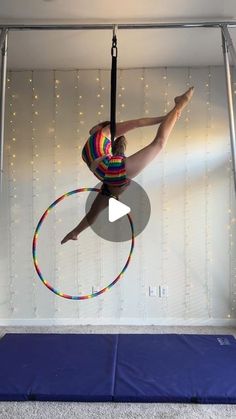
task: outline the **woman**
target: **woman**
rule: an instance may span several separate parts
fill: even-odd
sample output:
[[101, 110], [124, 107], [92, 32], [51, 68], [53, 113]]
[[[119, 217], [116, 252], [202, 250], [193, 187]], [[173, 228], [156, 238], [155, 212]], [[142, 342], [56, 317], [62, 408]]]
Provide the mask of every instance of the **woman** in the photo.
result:
[[[65, 236], [61, 243], [62, 244], [70, 240], [77, 240], [79, 234], [95, 221], [100, 212], [108, 206], [110, 196], [116, 198], [128, 187], [130, 180], [135, 177], [162, 151], [177, 120], [180, 116], [182, 111], [191, 99], [194, 91], [194, 87], [190, 87], [183, 95], [174, 98], [175, 106], [166, 116], [131, 120], [116, 124], [116, 135], [112, 155], [110, 135], [110, 122], [106, 121], [91, 128], [89, 132], [90, 136], [85, 145], [82, 151], [82, 158], [94, 174], [103, 184], [101, 189], [94, 201], [89, 212], [75, 228]], [[150, 125], [161, 124], [154, 139], [150, 144], [129, 157], [125, 156], [126, 141], [124, 134], [133, 129]]]

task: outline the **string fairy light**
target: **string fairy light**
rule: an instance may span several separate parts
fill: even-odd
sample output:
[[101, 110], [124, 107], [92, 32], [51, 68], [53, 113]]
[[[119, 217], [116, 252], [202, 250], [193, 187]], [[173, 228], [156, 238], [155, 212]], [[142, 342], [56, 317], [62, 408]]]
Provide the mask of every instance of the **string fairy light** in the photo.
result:
[[125, 100], [126, 88], [124, 84], [124, 80], [123, 76], [124, 70], [122, 69], [120, 69], [118, 75], [118, 87], [119, 85], [118, 94], [118, 109], [117, 114], [119, 117], [119, 122], [123, 122], [126, 111], [126, 102]]
[[[81, 155], [82, 148], [84, 144], [85, 140], [85, 136], [84, 127], [87, 126], [88, 121], [87, 120], [87, 115], [85, 111], [85, 107], [84, 96], [82, 91], [83, 81], [81, 78], [84, 72], [77, 70], [77, 82], [78, 80], [77, 89], [77, 122], [78, 126], [77, 131], [79, 135], [78, 138], [78, 148], [77, 157], [78, 165], [77, 163], [78, 169], [78, 180], [77, 184], [81, 183], [81, 172], [85, 167]], [[77, 263], [78, 275], [77, 288], [79, 294], [84, 294], [88, 292], [85, 284], [82, 280], [83, 277], [82, 272], [83, 260], [84, 256], [83, 247], [80, 240], [78, 242]], [[87, 251], [87, 257], [91, 259], [91, 247]], [[78, 315], [83, 314], [83, 306], [78, 309]], [[95, 80], [95, 84], [99, 82]]]
[[[103, 261], [104, 255], [102, 239], [100, 237], [96, 237], [96, 241], [93, 246], [88, 248], [87, 252], [88, 258], [95, 262], [90, 267], [93, 273], [92, 275], [93, 281], [89, 284], [91, 288], [91, 292], [95, 291], [102, 288], [103, 284]], [[101, 122], [108, 118], [104, 118], [105, 106], [104, 101], [105, 87], [103, 83], [103, 77], [102, 70], [98, 69], [92, 72], [93, 76], [94, 90], [95, 97], [92, 104], [95, 104], [95, 118], [93, 121], [92, 125], [94, 125], [98, 122]], [[104, 302], [104, 296], [96, 303], [96, 311], [95, 315], [97, 319], [102, 317], [102, 314]], [[86, 126], [88, 122], [87, 120]]]
[[16, 238], [19, 233], [17, 228], [17, 224], [20, 224], [20, 190], [19, 192], [20, 185], [17, 168], [19, 167], [18, 163], [18, 151], [17, 147], [18, 143], [18, 137], [16, 121], [16, 116], [18, 112], [17, 105], [17, 99], [18, 95], [13, 92], [13, 84], [12, 80], [13, 78], [13, 74], [11, 71], [10, 82], [10, 90], [11, 94], [10, 105], [10, 125], [11, 137], [12, 141], [10, 145], [10, 153], [11, 157], [10, 166], [10, 178], [12, 182], [10, 193], [10, 213], [11, 231], [10, 235], [11, 251], [12, 256], [11, 259], [11, 273], [12, 277], [11, 284], [11, 310], [13, 315], [19, 312], [18, 306], [19, 291], [18, 293], [19, 282], [19, 278], [18, 269], [16, 261], [17, 253], [18, 249], [16, 244], [17, 242]]
[[[57, 126], [58, 116], [60, 111], [61, 91], [61, 79], [57, 78], [57, 74], [56, 70], [53, 70], [53, 84], [54, 82], [53, 89], [53, 129], [54, 127], [53, 134], [53, 180], [54, 190], [53, 199], [55, 200], [57, 196], [57, 177], [61, 175], [61, 170], [58, 164], [58, 152], [62, 147], [57, 147], [58, 143], [58, 137]], [[56, 235], [58, 219], [57, 214], [57, 209], [55, 208], [53, 212], [53, 236], [54, 250], [55, 248], [54, 255], [54, 265], [55, 287], [59, 289], [60, 268], [59, 264], [57, 248], [57, 233]], [[61, 312], [60, 306], [60, 302], [57, 298], [54, 303], [54, 310], [56, 315]]]
[[[39, 179], [38, 160], [39, 155], [38, 150], [37, 134], [36, 121], [39, 115], [39, 112], [37, 107], [38, 101], [38, 95], [35, 91], [35, 82], [34, 71], [31, 71], [31, 75], [28, 81], [28, 85], [30, 89], [31, 97], [31, 113], [30, 117], [31, 135], [31, 148], [32, 158], [31, 162], [32, 168], [32, 209], [31, 213], [33, 230], [33, 232], [36, 227], [37, 220], [34, 219], [34, 213], [35, 213], [34, 209], [38, 207], [39, 200], [37, 198], [39, 197], [38, 184]], [[36, 292], [36, 277], [37, 276], [33, 275], [32, 288], [32, 297], [31, 301], [32, 303], [34, 316], [37, 317], [38, 313], [38, 308], [36, 303], [37, 299]]]
[[97, 71], [96, 84], [96, 91], [95, 89], [96, 94], [97, 112], [97, 114], [99, 122], [103, 122], [106, 119], [104, 115], [105, 111], [104, 97], [104, 93], [105, 89], [103, 85], [102, 78], [102, 72], [100, 69]]
[[[96, 281], [93, 285], [93, 291], [97, 290], [94, 288], [101, 289], [103, 286], [103, 278], [104, 280], [103, 271], [103, 260], [105, 252], [101, 237], [97, 237], [98, 245], [97, 243], [96, 249], [97, 251], [95, 257], [92, 258], [94, 261], [96, 268]], [[102, 90], [103, 85], [102, 78], [102, 72], [99, 68], [96, 73], [96, 90], [95, 88], [96, 102], [95, 100], [96, 106], [97, 118], [99, 122], [103, 122], [106, 118], [104, 116], [105, 107], [104, 106], [104, 89]], [[97, 318], [101, 318], [102, 314], [104, 299], [97, 301], [97, 312], [96, 314]]]
[[[118, 84], [117, 99], [117, 110], [118, 122], [123, 122], [126, 117], [127, 110], [126, 107], [125, 95], [126, 89], [124, 79], [124, 72], [123, 68], [118, 70], [118, 75], [117, 80], [118, 78], [117, 86]], [[119, 242], [113, 244], [113, 251], [115, 271], [116, 273], [119, 272], [119, 267], [121, 263], [121, 257], [125, 251], [125, 243]], [[118, 303], [117, 308], [117, 315], [120, 319], [123, 316], [125, 307], [124, 304], [125, 304], [124, 287], [119, 286], [118, 290], [119, 294], [119, 298], [117, 298]]]
[[14, 226], [15, 228], [15, 222], [17, 215], [17, 210], [19, 209], [19, 205], [17, 202], [18, 187], [16, 167], [16, 160], [13, 160], [12, 154], [14, 154], [16, 158], [16, 149], [17, 135], [13, 117], [13, 113], [15, 109], [16, 104], [15, 99], [13, 92], [12, 83], [13, 76], [12, 71], [9, 71], [9, 75], [7, 78], [7, 89], [9, 96], [9, 121], [8, 121], [10, 132], [10, 143], [7, 148], [8, 152], [8, 163], [9, 183], [10, 197], [9, 195], [10, 207], [10, 215], [9, 244], [10, 252], [9, 271], [10, 275], [9, 292], [10, 296], [9, 301], [11, 316], [17, 311], [16, 305], [17, 303], [16, 299], [17, 295], [17, 288], [15, 285], [14, 280], [18, 278], [16, 267], [16, 263], [15, 256], [16, 256], [15, 237], [16, 232]]
[[84, 140], [83, 133], [83, 129], [85, 114], [83, 98], [82, 89], [82, 84], [80, 80], [81, 78], [81, 74], [79, 70], [77, 70], [76, 73], [76, 84], [77, 98], [76, 96], [77, 104], [77, 126], [76, 131], [78, 135], [77, 150], [77, 159], [78, 157], [77, 164], [78, 169], [77, 174], [77, 184], [79, 184], [80, 180], [80, 168], [83, 164], [81, 157], [81, 153]]
[[212, 115], [211, 108], [212, 110], [211, 99], [211, 80], [212, 76], [211, 72], [211, 68], [209, 66], [208, 71], [208, 77], [205, 83], [206, 93], [206, 124], [205, 147], [205, 171], [204, 175], [205, 183], [205, 244], [205, 288], [207, 303], [207, 308], [208, 316], [212, 319], [212, 273], [211, 269], [212, 255], [212, 250], [210, 220], [210, 199], [211, 191], [210, 174], [209, 161], [208, 157], [210, 153], [210, 149], [211, 143], [210, 139], [211, 135], [212, 119]]
[[[147, 288], [146, 279], [146, 267], [144, 261], [145, 255], [143, 243], [143, 237], [141, 234], [137, 243], [139, 255], [138, 274], [138, 281], [140, 292], [140, 296], [138, 304], [138, 313], [144, 323], [147, 318], [148, 316], [148, 311], [146, 297]], [[138, 77], [138, 81], [141, 82], [142, 95], [142, 99], [141, 106], [142, 106], [141, 113], [144, 117], [148, 117], [150, 112], [149, 108], [150, 104], [149, 95], [150, 92], [149, 83], [147, 80], [147, 71], [143, 68], [141, 71], [141, 76]], [[143, 148], [147, 140], [146, 131], [140, 130], [140, 148]], [[139, 176], [140, 181], [139, 182], [142, 186], [144, 179], [143, 172], [141, 172]], [[137, 223], [142, 222], [142, 210], [139, 213], [139, 220], [137, 220]], [[139, 204], [142, 209], [143, 204], [142, 200]]]
[[[190, 268], [192, 260], [190, 254], [189, 243], [190, 245], [190, 231], [191, 223], [189, 217], [190, 191], [191, 189], [189, 181], [188, 155], [188, 145], [190, 136], [189, 131], [190, 112], [191, 108], [191, 101], [188, 107], [184, 121], [185, 131], [184, 142], [185, 158], [184, 181], [184, 286], [185, 290], [184, 295], [184, 318], [188, 319], [190, 314], [191, 294], [191, 290], [192, 286], [190, 276]], [[188, 68], [186, 85], [189, 87], [192, 76], [189, 68]]]
[[[77, 121], [76, 128], [76, 143], [75, 147], [76, 159], [76, 185], [79, 185], [80, 181], [80, 171], [79, 169], [81, 161], [81, 150], [82, 138], [81, 131], [80, 120], [83, 116], [84, 112], [83, 113], [82, 98], [83, 100], [82, 92], [80, 87], [81, 81], [81, 76], [78, 68], [75, 72], [75, 85], [76, 107], [76, 116], [77, 114], [76, 123]], [[75, 271], [76, 273], [75, 278], [76, 294], [80, 294], [80, 284], [79, 279], [82, 275], [81, 276], [80, 268], [82, 260], [81, 255], [81, 243], [79, 239], [77, 246], [77, 250], [75, 253], [75, 263], [76, 267]], [[78, 303], [76, 306], [76, 314], [79, 319], [81, 313], [80, 306]]]
[[[167, 286], [167, 278], [165, 272], [166, 268], [169, 263], [169, 256], [168, 235], [169, 225], [168, 212], [165, 210], [168, 206], [168, 196], [166, 178], [166, 164], [165, 164], [168, 153], [166, 147], [161, 154], [161, 172], [162, 170], [161, 179], [161, 192], [162, 202], [161, 211], [162, 215], [161, 232], [162, 255], [161, 262], [161, 276], [162, 286]], [[167, 66], [163, 70], [162, 81], [163, 79], [163, 88], [164, 92], [163, 96], [164, 100], [164, 114], [168, 113], [167, 112], [168, 104], [168, 90], [169, 86], [168, 73]], [[168, 298], [162, 298], [162, 309], [163, 315], [165, 318], [168, 314], [169, 308]]]

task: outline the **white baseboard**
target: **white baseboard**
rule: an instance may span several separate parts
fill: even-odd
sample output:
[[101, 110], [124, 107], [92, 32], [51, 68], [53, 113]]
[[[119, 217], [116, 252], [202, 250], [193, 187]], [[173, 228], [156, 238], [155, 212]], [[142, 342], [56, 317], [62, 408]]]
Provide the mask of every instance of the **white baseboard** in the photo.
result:
[[236, 327], [236, 319], [201, 319], [195, 318], [186, 320], [179, 318], [165, 318], [161, 319], [151, 318], [147, 319], [133, 318], [122, 318], [118, 319], [110, 318], [98, 318], [100, 319], [88, 318], [81, 319], [75, 318], [56, 318], [34, 319], [27, 318], [21, 319], [0, 319], [0, 327], [13, 326], [46, 326], [44, 327], [53, 326], [126, 326], [169, 326], [167, 327], [176, 326], [182, 327], [187, 326], [201, 327], [202, 326], [210, 327], [208, 326], [217, 327]]

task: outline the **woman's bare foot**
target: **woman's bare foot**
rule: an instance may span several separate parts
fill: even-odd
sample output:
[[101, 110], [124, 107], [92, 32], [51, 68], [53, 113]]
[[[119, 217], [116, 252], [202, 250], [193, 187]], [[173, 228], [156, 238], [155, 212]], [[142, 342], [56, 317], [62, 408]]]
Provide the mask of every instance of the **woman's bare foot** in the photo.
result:
[[174, 101], [177, 106], [180, 112], [185, 106], [186, 106], [191, 99], [193, 95], [194, 91], [194, 87], [191, 87], [183, 94], [179, 96], [175, 97]]
[[76, 240], [78, 239], [78, 235], [75, 230], [73, 230], [67, 234], [61, 242], [61, 244], [63, 244], [70, 240]]

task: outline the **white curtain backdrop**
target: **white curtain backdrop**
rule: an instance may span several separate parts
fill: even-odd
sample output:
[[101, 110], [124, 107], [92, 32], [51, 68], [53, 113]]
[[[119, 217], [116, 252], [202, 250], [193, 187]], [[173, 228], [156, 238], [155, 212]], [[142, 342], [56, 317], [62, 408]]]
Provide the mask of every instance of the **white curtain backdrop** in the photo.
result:
[[[166, 68], [118, 70], [117, 120], [162, 115], [171, 109], [174, 97], [194, 84], [195, 88], [194, 98], [176, 125], [165, 150], [135, 179], [147, 191], [151, 204], [151, 218], [145, 230], [137, 238], [131, 262], [123, 278], [111, 289], [98, 297], [81, 301], [70, 301], [57, 296], [46, 288], [36, 274], [32, 259], [32, 238], [40, 217], [52, 202], [66, 192], [82, 187], [94, 187], [98, 182], [81, 159], [81, 149], [88, 136], [88, 129], [97, 122], [109, 119], [110, 73], [104, 70], [44, 71], [9, 71], [7, 81], [6, 126], [4, 157], [4, 190], [1, 207], [0, 324], [168, 324], [234, 324], [236, 303], [236, 270], [235, 235], [236, 215], [224, 74], [223, 67], [202, 68]], [[67, 197], [51, 211], [40, 229], [38, 241], [38, 264], [46, 279], [63, 293], [74, 294], [88, 294], [111, 283], [123, 267], [128, 255], [130, 242], [112, 243], [99, 238], [90, 228], [81, 234], [77, 242], [71, 241], [61, 247], [60, 240], [84, 217], [87, 192]], [[154, 138], [157, 127], [148, 127], [128, 133], [127, 155], [134, 153]], [[168, 286], [168, 298], [159, 298], [158, 289], [164, 285]], [[149, 286], [157, 287], [157, 296], [149, 296]]]

